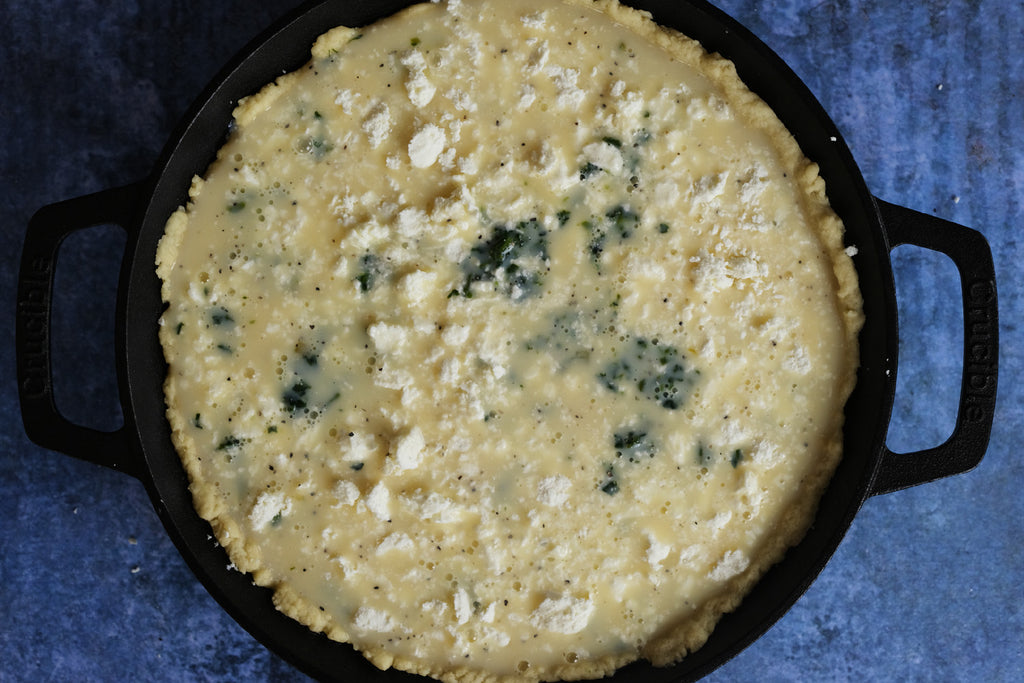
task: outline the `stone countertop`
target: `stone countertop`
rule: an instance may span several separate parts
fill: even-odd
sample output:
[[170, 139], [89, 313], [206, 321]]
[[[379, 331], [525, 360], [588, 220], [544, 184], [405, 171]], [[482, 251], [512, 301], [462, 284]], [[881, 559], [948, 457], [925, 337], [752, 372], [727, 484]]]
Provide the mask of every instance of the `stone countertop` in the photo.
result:
[[[1024, 680], [1024, 460], [1017, 453], [1024, 401], [1021, 331], [1024, 206], [1024, 3], [999, 0], [843, 0], [720, 1], [716, 3], [773, 48], [809, 86], [840, 128], [874, 195], [981, 230], [993, 248], [999, 286], [1001, 351], [996, 424], [986, 457], [974, 472], [867, 500], [829, 565], [790, 611], [758, 641], [708, 677], [708, 681]], [[299, 680], [305, 678], [237, 626], [201, 587], [167, 536], [142, 486], [130, 477], [39, 448], [23, 434], [14, 378], [14, 294], [19, 255], [30, 215], [42, 205], [144, 178], [182, 113], [227, 60], [285, 11], [288, 4], [264, 0], [201, 2], [58, 0], [47, 3], [16, 1], [5, 4], [0, 52], [0, 191], [2, 198], [2, 366], [0, 454], [0, 680], [108, 681]], [[925, 449], [946, 439], [954, 424], [961, 363], [962, 316], [956, 273], [948, 257], [916, 247], [899, 247], [893, 254], [901, 326], [899, 378], [889, 445], [895, 452]], [[120, 421], [112, 347], [114, 296], [124, 236], [109, 226], [72, 234], [60, 252], [53, 326], [57, 403], [72, 420], [98, 428], [115, 428]]]

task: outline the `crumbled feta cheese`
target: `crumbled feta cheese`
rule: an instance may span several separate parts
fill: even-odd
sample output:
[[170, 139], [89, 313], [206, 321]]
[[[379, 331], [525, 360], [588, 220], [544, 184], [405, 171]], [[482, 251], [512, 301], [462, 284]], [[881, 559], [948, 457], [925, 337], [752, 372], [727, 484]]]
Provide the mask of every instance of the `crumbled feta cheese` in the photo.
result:
[[522, 110], [526, 110], [533, 104], [536, 99], [536, 90], [531, 84], [523, 84], [520, 88], [520, 94], [518, 104], [518, 108]]
[[379, 447], [376, 437], [373, 433], [355, 431], [348, 434], [347, 439], [347, 446], [342, 457], [347, 462], [362, 462], [376, 453]]
[[692, 193], [693, 201], [697, 203], [710, 204], [724, 193], [729, 173], [725, 172], [703, 176], [694, 182], [692, 188]]
[[579, 73], [577, 69], [551, 65], [546, 67], [544, 71], [552, 81], [556, 89], [558, 106], [565, 109], [574, 110], [578, 109], [587, 95], [577, 84]]
[[657, 539], [649, 535], [649, 546], [646, 554], [646, 558], [648, 562], [652, 567], [656, 567], [667, 558], [671, 551], [671, 545], [662, 543]]
[[350, 481], [344, 480], [340, 480], [334, 485], [333, 494], [338, 501], [337, 506], [345, 506], [354, 504], [358, 499], [360, 495], [358, 487]]
[[436, 289], [436, 284], [438, 277], [436, 273], [421, 271], [417, 270], [403, 276], [397, 284], [397, 288], [405, 300], [410, 304], [415, 305], [423, 303]]
[[404, 533], [393, 533], [384, 537], [377, 546], [376, 550], [379, 555], [393, 550], [410, 550], [414, 548], [414, 543], [410, 537]]
[[403, 55], [401, 62], [409, 71], [408, 77], [405, 83], [409, 98], [413, 105], [419, 108], [427, 105], [432, 100], [437, 88], [432, 84], [426, 74], [426, 62], [421, 52], [417, 50], [410, 50]]
[[537, 628], [564, 634], [571, 634], [580, 632], [586, 627], [596, 608], [592, 601], [585, 599], [579, 599], [568, 595], [556, 598], [547, 598], [530, 614], [530, 623]]
[[781, 451], [775, 444], [765, 440], [759, 440], [752, 448], [750, 454], [752, 459], [759, 464], [763, 465], [767, 469], [772, 467], [779, 463], [784, 457]]
[[436, 493], [431, 493], [423, 499], [419, 501], [410, 501], [420, 518], [426, 520], [432, 520], [441, 523], [448, 523], [458, 521], [461, 515], [457, 506], [450, 500]]
[[623, 168], [623, 158], [621, 152], [613, 145], [604, 141], [588, 144], [582, 150], [584, 161], [591, 163], [598, 167], [616, 175], [621, 173]]
[[541, 29], [545, 27], [546, 19], [546, 12], [542, 11], [538, 11], [527, 15], [523, 15], [520, 20], [525, 27], [536, 29]]
[[394, 455], [394, 464], [399, 471], [416, 468], [422, 460], [425, 446], [424, 438], [421, 431], [418, 427], [415, 427], [398, 440]]
[[458, 624], [465, 624], [469, 619], [472, 614], [473, 608], [468, 594], [465, 589], [459, 588], [452, 596], [454, 612], [456, 616], [456, 620]]
[[366, 507], [379, 521], [390, 521], [390, 491], [383, 482], [379, 482], [370, 491], [365, 500]]
[[384, 103], [380, 103], [372, 108], [366, 118], [363, 120], [362, 127], [368, 138], [371, 147], [376, 148], [380, 146], [388, 136], [391, 130], [391, 119], [389, 107]]
[[733, 281], [725, 260], [717, 256], [704, 253], [690, 258], [690, 262], [694, 264], [693, 273], [693, 282], [697, 290], [703, 293], [711, 293], [732, 287]]
[[263, 492], [257, 499], [249, 515], [250, 521], [255, 529], [259, 530], [272, 523], [275, 518], [289, 514], [292, 510], [292, 501], [281, 492]]
[[708, 576], [711, 580], [720, 582], [729, 579], [745, 570], [749, 565], [749, 560], [741, 550], [732, 550], [726, 552], [722, 558], [709, 573]]
[[339, 91], [335, 99], [335, 104], [341, 106], [343, 112], [348, 115], [352, 114], [353, 107], [357, 99], [357, 95], [347, 88]]
[[811, 371], [813, 367], [810, 356], [805, 348], [801, 345], [796, 345], [784, 358], [782, 364], [783, 368], [798, 374], [805, 375]]
[[382, 353], [391, 353], [401, 348], [403, 344], [407, 341], [409, 334], [408, 329], [402, 326], [383, 323], [375, 323], [368, 328], [367, 332], [373, 342], [376, 349]]
[[566, 477], [562, 475], [557, 475], [546, 477], [540, 481], [538, 488], [537, 497], [538, 501], [546, 505], [559, 506], [563, 505], [568, 499], [571, 485], [571, 481]]
[[434, 163], [443, 150], [446, 142], [446, 137], [443, 129], [434, 124], [427, 124], [414, 134], [409, 144], [408, 149], [410, 160], [413, 166], [419, 168], [426, 168]]
[[429, 613], [435, 617], [442, 617], [448, 608], [448, 605], [444, 602], [440, 600], [432, 600], [424, 602], [421, 606], [421, 610]]
[[452, 88], [444, 94], [453, 104], [457, 110], [468, 112], [475, 112], [477, 109], [477, 103], [464, 90]]
[[388, 632], [396, 630], [397, 622], [386, 612], [379, 609], [364, 606], [359, 608], [355, 613], [353, 617], [353, 624], [357, 629], [365, 631], [384, 632]]
[[725, 528], [725, 527], [732, 518], [732, 512], [727, 510], [717, 513], [708, 523], [708, 527], [716, 534]]

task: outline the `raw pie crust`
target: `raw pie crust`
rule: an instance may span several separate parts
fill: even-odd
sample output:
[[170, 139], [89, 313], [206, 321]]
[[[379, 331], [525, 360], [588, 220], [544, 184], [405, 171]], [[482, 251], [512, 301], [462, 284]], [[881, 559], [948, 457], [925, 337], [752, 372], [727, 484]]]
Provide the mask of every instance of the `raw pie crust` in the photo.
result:
[[702, 645], [721, 615], [735, 607], [764, 571], [803, 536], [840, 455], [843, 406], [854, 382], [861, 306], [854, 268], [816, 168], [766, 105], [739, 81], [732, 64], [634, 10], [607, 0], [454, 0], [416, 6], [366, 29], [336, 28], [315, 42], [310, 63], [240, 103], [229, 140], [166, 227], [156, 260], [167, 308], [159, 331], [168, 364], [167, 412], [197, 507], [238, 569], [273, 588], [278, 609], [334, 639], [350, 642], [380, 668], [391, 666], [447, 680], [528, 680], [601, 676], [639, 657], [667, 665]]

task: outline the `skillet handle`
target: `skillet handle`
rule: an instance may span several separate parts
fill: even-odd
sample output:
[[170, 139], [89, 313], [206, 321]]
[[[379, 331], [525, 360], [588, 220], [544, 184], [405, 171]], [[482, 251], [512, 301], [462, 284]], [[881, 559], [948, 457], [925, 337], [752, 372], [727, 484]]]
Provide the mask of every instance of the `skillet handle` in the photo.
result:
[[964, 341], [963, 370], [956, 422], [952, 435], [942, 445], [914, 453], [897, 454], [885, 448], [870, 493], [874, 495], [898, 490], [969, 470], [977, 466], [986, 451], [993, 423], [996, 399], [998, 347], [998, 318], [994, 267], [990, 246], [979, 232], [938, 218], [876, 199], [877, 208], [890, 241], [890, 249], [905, 243], [926, 248], [948, 255], [959, 271], [964, 313]]
[[131, 448], [127, 423], [114, 432], [100, 431], [75, 424], [62, 415], [57, 408], [54, 397], [50, 339], [55, 267], [58, 251], [63, 240], [76, 230], [114, 223], [129, 232], [140, 195], [138, 184], [108, 190], [42, 207], [29, 221], [18, 279], [16, 326], [16, 356], [18, 387], [24, 427], [29, 438], [40, 446], [137, 476], [141, 474], [141, 465]]

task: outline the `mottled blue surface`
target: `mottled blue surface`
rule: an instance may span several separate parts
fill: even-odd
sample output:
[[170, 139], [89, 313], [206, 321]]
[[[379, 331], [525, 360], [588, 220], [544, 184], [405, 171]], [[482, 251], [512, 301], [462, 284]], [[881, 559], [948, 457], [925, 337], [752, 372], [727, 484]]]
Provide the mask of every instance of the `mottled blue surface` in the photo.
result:
[[[805, 80], [841, 129], [872, 191], [882, 198], [974, 227], [984, 233], [994, 250], [1001, 307], [1001, 350], [997, 421], [987, 456], [974, 472], [868, 500], [830, 564], [788, 614], [755, 644], [709, 677], [712, 681], [873, 680], [1024, 681], [1024, 467], [1017, 436], [1022, 421], [1022, 281], [1024, 210], [1024, 4], [1018, 1], [720, 0], [719, 5], [762, 38]], [[253, 640], [208, 597], [169, 541], [142, 487], [130, 477], [38, 448], [23, 435], [15, 391], [13, 349], [14, 287], [18, 256], [30, 214], [44, 204], [137, 180], [147, 173], [179, 116], [225, 61], [292, 4], [258, 0], [6, 1], [0, 14], [0, 217], [0, 292], [0, 373], [0, 681], [218, 680], [300, 680], [304, 678]], [[902, 333], [898, 393], [889, 444], [896, 451], [936, 446], [952, 430], [960, 364], [961, 315], [955, 271], [947, 257], [903, 246], [894, 253]], [[69, 416], [90, 426], [115, 427], [119, 421], [112, 356], [114, 290], [123, 237], [115, 227], [75, 234], [61, 252], [55, 325], [58, 403]]]

